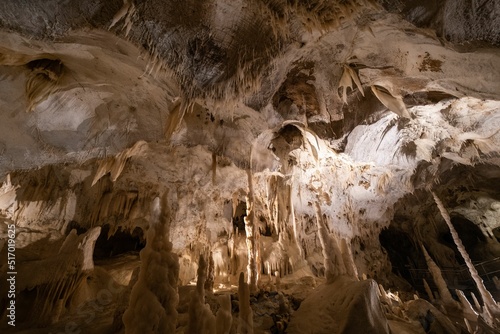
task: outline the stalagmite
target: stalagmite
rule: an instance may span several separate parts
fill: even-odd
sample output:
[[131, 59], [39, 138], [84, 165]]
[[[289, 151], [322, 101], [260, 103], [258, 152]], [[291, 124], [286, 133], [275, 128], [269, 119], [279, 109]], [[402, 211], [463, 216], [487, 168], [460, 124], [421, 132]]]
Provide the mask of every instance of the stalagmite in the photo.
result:
[[169, 231], [171, 218], [167, 198], [167, 192], [162, 197], [161, 205], [158, 197], [153, 201], [150, 225], [148, 230], [146, 247], [140, 252], [141, 266], [139, 278], [132, 290], [129, 305], [123, 316], [126, 334], [161, 333], [174, 333], [176, 329], [178, 296], [177, 285], [179, 274], [179, 263], [177, 255], [172, 252], [172, 244], [169, 240]]
[[231, 329], [232, 322], [231, 305], [231, 296], [228, 294], [222, 295], [218, 297], [220, 307], [216, 315], [216, 334], [229, 334]]
[[118, 306], [114, 313], [113, 317], [112, 330], [113, 332], [117, 333], [123, 330], [124, 326], [123, 321], [123, 315], [126, 310], [127, 306], [133, 287], [138, 281], [140, 271], [140, 267], [138, 267], [132, 272], [129, 284], [124, 291], [120, 297], [118, 302]]
[[390, 299], [387, 294], [387, 293], [382, 285], [383, 284], [378, 284], [378, 294], [382, 302], [386, 303], [387, 305], [392, 306], [392, 303]]
[[328, 283], [331, 283], [337, 276], [346, 274], [346, 270], [340, 249], [336, 240], [330, 237], [326, 228], [322, 215], [320, 206], [318, 202], [315, 203], [316, 218], [318, 230], [318, 234], [323, 250], [325, 270], [325, 274]]
[[440, 296], [442, 301], [447, 305], [457, 307], [458, 303], [453, 299], [445, 281], [443, 277], [440, 269], [437, 265], [432, 259], [423, 245], [421, 245], [427, 264], [429, 270], [439, 291]]
[[278, 290], [282, 287], [280, 286], [281, 282], [280, 275], [279, 271], [275, 271], [274, 273], [275, 277], [275, 283], [274, 281], [276, 289]]
[[204, 284], [204, 288], [207, 293], [213, 293], [214, 283], [214, 278], [215, 272], [213, 254], [211, 251], [207, 251], [208, 256], [207, 254], [208, 259], [207, 268], [206, 278]]
[[424, 288], [428, 296], [430, 302], [433, 303], [434, 301], [434, 297], [430, 288], [427, 281], [426, 282], [425, 277], [423, 280]]
[[239, 281], [238, 291], [239, 305], [239, 316], [238, 329], [237, 333], [242, 334], [254, 334], [253, 325], [253, 314], [252, 310], [250, 306], [250, 293], [248, 284], [244, 280], [244, 274], [240, 272]]
[[481, 313], [482, 312], [482, 308], [477, 298], [473, 292], [471, 292], [471, 296], [474, 302], [474, 304], [476, 308], [477, 312]]
[[246, 241], [248, 253], [247, 278], [250, 290], [253, 292], [257, 290], [259, 275], [259, 271], [257, 270], [258, 256], [259, 253], [258, 248], [258, 236], [259, 232], [255, 225], [254, 199], [253, 178], [251, 170], [247, 170], [249, 192], [246, 199], [247, 203], [247, 214], [244, 218], [246, 235]]
[[474, 334], [475, 332], [472, 328], [468, 320], [466, 319], [468, 318], [464, 318], [464, 322], [466, 326], [467, 330], [470, 334]]
[[440, 295], [438, 291], [434, 291], [434, 298], [435, 300], [439, 300], [441, 299]]
[[470, 320], [477, 321], [478, 314], [472, 307], [472, 306], [465, 296], [463, 292], [463, 291], [456, 289], [456, 293], [462, 305], [462, 309], [464, 314], [466, 318]]
[[359, 280], [357, 269], [356, 265], [355, 265], [350, 246], [345, 238], [342, 238], [340, 243], [342, 256], [343, 260], [344, 263], [346, 268], [347, 274], [357, 280]]
[[454, 242], [463, 258], [476, 285], [480, 293], [484, 303], [485, 308], [488, 308], [494, 317], [500, 318], [500, 307], [491, 294], [485, 287], [482, 279], [473, 264], [459, 236], [452, 223], [449, 215], [443, 204], [437, 195], [433, 191], [432, 194], [442, 216], [449, 228]]
[[189, 304], [189, 321], [187, 331], [188, 334], [216, 334], [216, 320], [208, 304], [205, 304], [205, 283], [207, 279], [207, 263], [202, 255], [200, 255], [198, 265], [196, 290], [191, 292], [191, 300]]
[[493, 279], [494, 285], [495, 283], [495, 288], [500, 291], [500, 281], [497, 276], [494, 276]]

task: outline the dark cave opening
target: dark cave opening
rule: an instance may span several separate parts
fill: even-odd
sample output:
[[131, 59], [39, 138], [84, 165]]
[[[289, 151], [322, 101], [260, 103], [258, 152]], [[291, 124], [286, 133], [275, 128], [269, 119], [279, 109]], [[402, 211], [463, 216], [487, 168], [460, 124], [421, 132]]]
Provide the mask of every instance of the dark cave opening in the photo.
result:
[[88, 229], [84, 227], [83, 227], [77, 222], [73, 220], [71, 220], [68, 224], [66, 228], [65, 235], [68, 235], [71, 231], [71, 230], [75, 229], [78, 235], [85, 233]]
[[412, 275], [412, 270], [418, 269], [425, 265], [425, 260], [423, 257], [422, 253], [417, 247], [408, 234], [395, 228], [392, 225], [380, 232], [379, 239], [382, 247], [386, 250], [392, 265], [392, 269], [393, 273], [403, 278], [415, 287], [417, 283]]
[[272, 237], [273, 235], [273, 229], [272, 225], [268, 224], [267, 223], [264, 217], [259, 217], [259, 222], [261, 227], [259, 229], [259, 233], [263, 236]]
[[244, 217], [246, 217], [247, 213], [246, 214], [247, 209], [246, 202], [240, 201], [239, 201], [236, 207], [236, 209], [232, 216], [233, 230], [234, 228], [235, 233], [237, 232], [241, 234], [246, 234], [245, 227]]
[[479, 227], [471, 221], [464, 217], [460, 215], [451, 215], [451, 221], [462, 241], [470, 256], [473, 261], [478, 261], [482, 260], [481, 251], [482, 248], [487, 241], [485, 236]]
[[109, 223], [102, 226], [100, 234], [96, 241], [94, 252], [94, 259], [103, 259], [129, 252], [138, 252], [145, 247], [146, 243], [143, 231], [140, 227], [137, 227], [131, 231], [125, 230], [121, 227], [110, 236], [108, 237], [110, 229]]
[[[437, 239], [440, 244], [444, 245], [453, 250], [455, 256], [454, 256], [458, 264], [463, 265], [465, 264], [465, 262], [454, 242], [451, 234], [448, 229], [439, 234]], [[466, 245], [466, 249], [468, 249], [467, 247]]]
[[500, 227], [498, 227], [492, 230], [493, 234], [493, 235], [499, 243], [500, 241]]
[[[459, 214], [455, 214], [450, 217], [452, 223], [471, 259], [475, 262], [487, 260], [484, 247], [487, 242], [487, 239], [478, 226], [471, 221]], [[454, 250], [456, 261], [462, 265], [466, 263], [465, 262], [454, 242], [451, 234], [448, 229], [447, 231], [439, 235], [439, 242]]]

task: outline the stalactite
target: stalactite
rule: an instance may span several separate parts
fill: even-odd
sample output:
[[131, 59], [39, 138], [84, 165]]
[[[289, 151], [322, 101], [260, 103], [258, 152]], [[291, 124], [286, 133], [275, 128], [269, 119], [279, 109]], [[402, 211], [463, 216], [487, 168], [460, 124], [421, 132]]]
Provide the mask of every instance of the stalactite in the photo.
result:
[[327, 283], [331, 283], [337, 276], [346, 274], [346, 270], [342, 255], [336, 239], [332, 239], [329, 235], [324, 222], [323, 223], [323, 219], [320, 206], [317, 201], [315, 204], [316, 217], [318, 230], [318, 234], [323, 250], [325, 273]]
[[291, 223], [293, 227], [293, 232], [294, 240], [298, 250], [299, 250], [299, 254], [300, 260], [304, 259], [304, 251], [300, 244], [299, 235], [297, 228], [297, 223], [295, 215], [295, 210], [293, 202], [293, 197], [291, 193], [292, 187], [293, 189], [292, 185], [289, 185], [290, 192], [288, 197], [289, 199], [289, 207], [290, 217]]
[[[94, 207], [89, 216], [88, 220], [91, 226], [99, 225], [99, 223], [112, 222], [118, 219], [120, 220], [122, 226], [133, 221], [135, 219], [145, 210], [145, 198], [150, 194], [146, 193], [140, 193], [133, 191], [128, 192], [124, 191], [116, 191], [114, 192], [107, 192], [101, 195], [101, 197], [96, 199]], [[112, 227], [115, 228], [114, 224]]]
[[201, 254], [199, 258], [197, 276], [197, 282], [195, 291], [191, 292], [191, 299], [189, 305], [189, 321], [187, 330], [187, 334], [216, 334], [216, 320], [208, 304], [205, 304], [205, 285], [208, 275], [208, 264]]
[[128, 159], [133, 156], [141, 154], [147, 146], [146, 142], [141, 140], [137, 142], [131, 147], [122, 151], [115, 156], [104, 159], [100, 162], [93, 180], [92, 185], [93, 186], [105, 175], [110, 172], [110, 179], [114, 182], [117, 180], [123, 170]]
[[186, 113], [192, 111], [194, 107], [194, 102], [190, 101], [190, 99], [186, 97], [182, 97], [174, 103], [170, 112], [167, 119], [167, 123], [165, 127], [165, 138], [168, 142], [174, 133], [178, 129], [182, 122]]
[[249, 286], [244, 280], [244, 274], [240, 272], [239, 281], [238, 291], [239, 305], [239, 317], [238, 328], [237, 333], [242, 334], [254, 334], [253, 325], [253, 314], [252, 310], [250, 306], [250, 293]]
[[433, 191], [432, 194], [442, 216], [449, 228], [454, 242], [463, 258], [476, 285], [480, 293], [484, 303], [485, 308], [488, 308], [495, 317], [500, 318], [500, 307], [491, 294], [485, 287], [482, 279], [473, 264], [459, 236], [452, 223], [449, 215], [442, 202], [436, 194]]
[[234, 220], [236, 213], [237, 208], [239, 201], [239, 197], [238, 192], [234, 192], [232, 195], [232, 217]]
[[453, 299], [446, 283], [443, 277], [440, 269], [437, 265], [432, 259], [423, 245], [421, 245], [428, 268], [432, 276], [439, 291], [440, 296], [442, 301], [447, 305], [451, 306], [458, 307], [457, 302]]
[[[0, 190], [0, 212], [7, 209], [16, 202], [16, 190], [20, 187], [19, 185], [13, 186], [11, 182], [11, 178], [10, 174], [7, 174], [6, 178], [5, 176], [5, 181], [1, 183]], [[1, 252], [1, 247], [0, 250]]]
[[132, 1], [130, 0], [124, 0], [123, 5], [118, 12], [114, 15], [111, 23], [108, 29], [110, 29], [114, 26], [120, 21], [125, 18], [125, 23], [123, 28], [127, 28], [127, 36], [130, 29], [127, 25], [132, 23], [128, 21], [135, 11], [135, 7]]
[[[53, 259], [37, 262], [38, 266], [34, 266], [35, 269], [28, 267], [24, 270], [28, 272], [20, 272], [20, 276], [24, 276], [29, 273], [36, 272], [40, 275], [39, 280], [44, 278], [39, 270], [47, 271], [48, 279], [41, 284], [27, 282], [28, 286], [36, 285], [37, 296], [33, 305], [31, 318], [39, 325], [46, 325], [54, 323], [58, 321], [66, 304], [81, 281], [87, 277], [90, 272], [94, 269], [93, 256], [92, 258], [95, 242], [101, 231], [100, 227], [96, 227], [83, 234], [78, 237], [76, 230], [72, 230], [61, 246], [58, 255]], [[50, 267], [50, 271], [46, 270]]]
[[171, 217], [167, 199], [167, 194], [165, 193], [160, 207], [160, 200], [157, 196], [153, 202], [150, 225], [148, 230], [146, 246], [140, 253], [141, 261], [141, 268], [138, 281], [133, 287], [128, 307], [123, 316], [126, 334], [161, 333], [174, 333], [176, 329], [178, 296], [177, 285], [179, 274], [179, 263], [177, 255], [172, 252], [172, 244], [169, 240], [169, 233]]
[[251, 170], [247, 170], [248, 182], [249, 191], [246, 199], [247, 203], [247, 214], [244, 218], [245, 223], [246, 239], [248, 253], [247, 278], [250, 289], [252, 292], [257, 290], [259, 275], [259, 271], [257, 270], [257, 266], [258, 260], [257, 256], [259, 252], [257, 248], [258, 246], [258, 229], [255, 228], [254, 196], [253, 182], [253, 178]]
[[277, 181], [277, 215], [276, 219], [277, 219], [276, 223], [279, 227], [278, 231], [283, 232], [283, 237], [288, 239], [288, 233], [286, 233], [288, 224], [290, 217], [290, 206], [289, 206], [291, 195], [291, 189], [290, 185], [286, 184], [283, 178], [280, 177]]
[[27, 65], [31, 70], [28, 74], [26, 80], [25, 91], [28, 104], [28, 111], [33, 111], [37, 105], [48, 98], [52, 94], [58, 90], [59, 83], [61, 78], [64, 74], [64, 65], [59, 59], [37, 59], [28, 63]]
[[62, 314], [62, 309], [82, 278], [86, 279], [87, 275], [82, 274], [80, 271], [71, 275], [56, 280], [46, 285], [36, 287], [37, 295], [36, 300], [33, 306], [33, 312], [30, 317], [39, 325], [43, 326], [55, 323], [57, 322]]
[[274, 229], [278, 235], [279, 229], [277, 223], [277, 179], [277, 175], [271, 175], [267, 181], [266, 188], [267, 203], [269, 214], [268, 212], [270, 224], [273, 225]]
[[236, 233], [234, 233], [228, 242], [228, 246], [230, 253], [230, 254], [229, 274], [234, 277], [237, 273], [236, 271], [237, 269], [236, 248], [236, 242], [235, 237], [236, 239]]

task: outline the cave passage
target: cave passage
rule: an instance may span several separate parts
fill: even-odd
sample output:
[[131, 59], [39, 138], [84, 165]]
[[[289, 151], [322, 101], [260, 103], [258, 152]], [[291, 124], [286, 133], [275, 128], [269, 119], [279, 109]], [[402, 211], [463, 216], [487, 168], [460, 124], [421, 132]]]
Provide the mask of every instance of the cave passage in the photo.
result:
[[94, 260], [103, 259], [129, 252], [138, 252], [145, 247], [146, 242], [144, 238], [143, 230], [139, 227], [137, 227], [131, 232], [123, 229], [120, 226], [117, 231], [108, 237], [110, 229], [109, 223], [102, 226], [101, 232], [96, 241], [94, 253]]
[[247, 210], [246, 202], [242, 201], [239, 201], [235, 211], [233, 214], [232, 221], [234, 231], [239, 233], [240, 234], [246, 235], [244, 218], [246, 217], [247, 213], [246, 209]]
[[[414, 282], [411, 271], [417, 269], [426, 269], [425, 260], [419, 249], [415, 245], [410, 236], [406, 233], [398, 230], [391, 225], [386, 229], [382, 230], [379, 237], [380, 242], [383, 248], [387, 251], [392, 267], [392, 271], [396, 274], [402, 277], [409, 282], [417, 283], [419, 282]], [[422, 285], [421, 282], [417, 285]]]

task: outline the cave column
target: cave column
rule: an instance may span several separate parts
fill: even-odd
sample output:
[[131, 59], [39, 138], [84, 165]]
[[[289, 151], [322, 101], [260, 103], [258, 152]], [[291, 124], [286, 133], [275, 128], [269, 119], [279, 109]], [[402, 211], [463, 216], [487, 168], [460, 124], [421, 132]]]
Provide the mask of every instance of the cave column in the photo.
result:
[[125, 334], [160, 333], [174, 333], [177, 321], [177, 307], [179, 299], [177, 287], [179, 275], [179, 263], [177, 255], [172, 250], [172, 244], [169, 240], [169, 235], [171, 216], [167, 199], [167, 193], [165, 193], [160, 204], [160, 200], [157, 196], [153, 202], [151, 213], [151, 218], [147, 235], [146, 247], [140, 252], [141, 266], [138, 280], [132, 289], [129, 305], [122, 318], [125, 328]]
[[449, 228], [454, 242], [463, 258], [476, 285], [480, 293], [486, 308], [487, 308], [492, 312], [494, 316], [500, 316], [500, 307], [494, 299], [490, 292], [485, 287], [482, 279], [478, 273], [471, 260], [457, 232], [451, 222], [450, 217], [442, 202], [436, 194], [433, 191], [432, 194], [442, 216]]
[[238, 321], [237, 333], [244, 334], [254, 334], [253, 325], [253, 311], [250, 305], [250, 294], [249, 285], [244, 282], [244, 274], [240, 272], [238, 289], [239, 307], [239, 316]]
[[343, 260], [341, 251], [337, 241], [335, 238], [331, 238], [326, 228], [321, 211], [320, 205], [317, 201], [315, 204], [315, 210], [317, 222], [318, 232], [319, 239], [323, 249], [324, 262], [325, 270], [325, 275], [328, 283], [333, 282], [336, 277], [340, 275], [345, 275], [347, 271]]
[[259, 254], [258, 245], [259, 233], [255, 226], [254, 199], [253, 178], [251, 170], [247, 170], [249, 192], [246, 199], [247, 205], [247, 216], [244, 218], [246, 235], [246, 241], [248, 253], [247, 276], [248, 274], [247, 281], [251, 292], [257, 291], [259, 272], [257, 267]]

